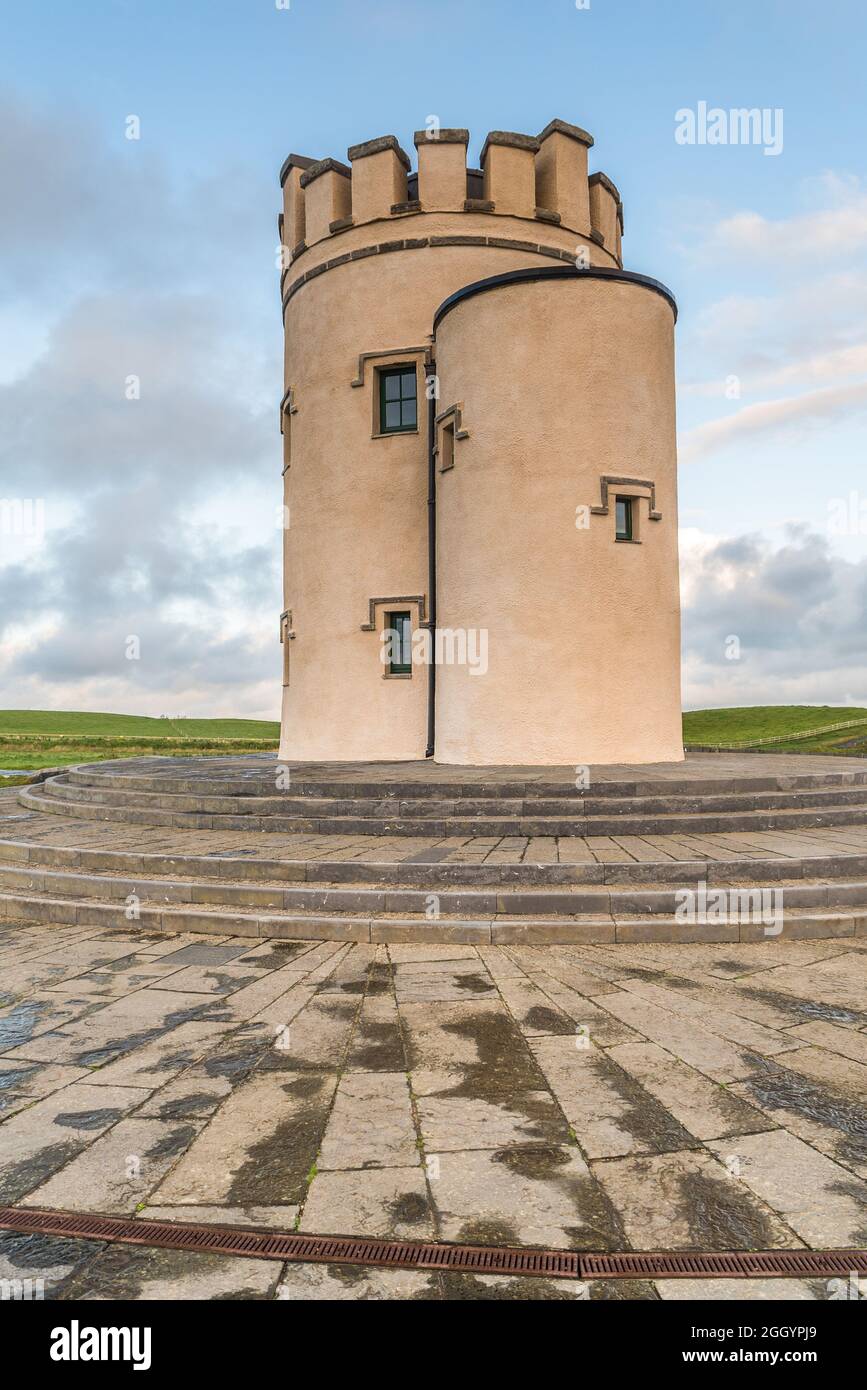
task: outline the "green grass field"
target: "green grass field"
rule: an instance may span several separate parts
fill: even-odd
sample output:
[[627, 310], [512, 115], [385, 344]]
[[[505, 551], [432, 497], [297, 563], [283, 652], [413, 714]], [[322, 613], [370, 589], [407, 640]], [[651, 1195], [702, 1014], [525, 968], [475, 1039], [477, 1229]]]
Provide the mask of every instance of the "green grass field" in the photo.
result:
[[131, 715], [56, 711], [0, 710], [0, 769], [12, 771], [151, 754], [170, 756], [201, 756], [275, 750], [279, 736], [278, 722], [237, 719], [167, 719]]
[[[276, 749], [280, 730], [277, 722], [236, 719], [167, 719], [128, 715], [55, 711], [0, 710], [0, 770], [26, 772], [44, 767], [156, 754], [166, 756], [214, 756]], [[772, 706], [693, 711], [683, 715], [684, 739], [688, 746], [756, 745], [758, 740], [773, 739], [767, 746], [771, 751], [807, 753], [818, 752], [842, 756], [867, 756], [867, 709], [835, 706]], [[819, 733], [811, 738], [791, 738], [806, 731], [863, 719], [861, 727]]]
[[[760, 740], [773, 739], [773, 743], [764, 745], [775, 751], [808, 753], [818, 752], [847, 756], [867, 756], [867, 709], [848, 706], [806, 706], [749, 707], [687, 712], [683, 717], [684, 739], [688, 746], [698, 745], [711, 746], [756, 743]], [[786, 737], [845, 723], [863, 720], [861, 727], [819, 733], [813, 738], [790, 738]]]

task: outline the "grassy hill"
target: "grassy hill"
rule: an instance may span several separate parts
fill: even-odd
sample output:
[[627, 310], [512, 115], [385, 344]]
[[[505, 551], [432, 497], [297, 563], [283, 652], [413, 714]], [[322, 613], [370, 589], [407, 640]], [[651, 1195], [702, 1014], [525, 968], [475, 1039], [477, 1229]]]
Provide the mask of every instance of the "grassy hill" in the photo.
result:
[[[278, 722], [237, 719], [170, 719], [108, 713], [56, 711], [0, 710], [0, 769], [10, 772], [91, 761], [156, 754], [166, 756], [202, 756], [275, 750], [279, 739]], [[829, 754], [867, 757], [867, 708], [810, 705], [730, 708], [687, 712], [682, 719], [686, 746], [722, 747], [732, 745], [767, 747], [770, 751]], [[828, 726], [863, 720], [859, 726], [837, 731]]]
[[53, 711], [1, 710], [0, 715], [0, 768], [10, 771], [149, 754], [181, 756], [267, 751], [276, 748], [279, 736], [278, 722], [237, 719], [174, 719], [104, 713]]
[[[867, 708], [815, 705], [730, 708], [687, 712], [683, 717], [684, 739], [687, 746], [701, 745], [714, 747], [729, 744], [762, 745], [760, 741], [774, 740], [764, 745], [775, 751], [820, 752], [848, 756], [867, 756]], [[838, 730], [832, 726], [861, 721], [860, 727]], [[803, 737], [813, 730], [818, 731], [814, 737]]]

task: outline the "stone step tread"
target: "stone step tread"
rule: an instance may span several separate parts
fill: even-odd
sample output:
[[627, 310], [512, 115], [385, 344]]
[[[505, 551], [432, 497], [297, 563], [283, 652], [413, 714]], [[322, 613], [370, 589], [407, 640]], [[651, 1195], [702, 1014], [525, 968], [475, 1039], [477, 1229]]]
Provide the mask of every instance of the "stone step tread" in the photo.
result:
[[34, 792], [24, 792], [20, 799], [23, 805], [60, 814], [133, 823], [170, 826], [177, 829], [269, 830], [331, 834], [422, 835], [463, 833], [474, 837], [516, 835], [527, 837], [575, 835], [580, 829], [585, 837], [627, 834], [691, 833], [700, 828], [710, 833], [750, 828], [785, 831], [794, 827], [845, 825], [860, 826], [867, 822], [867, 802], [862, 806], [832, 806], [822, 809], [796, 808], [777, 810], [655, 815], [649, 820], [626, 816], [609, 819], [594, 816], [570, 818], [552, 817], [490, 819], [483, 817], [464, 819], [454, 818], [414, 820], [410, 818], [362, 818], [232, 817], [227, 815], [111, 807], [86, 802], [62, 801]]
[[[0, 886], [22, 886], [20, 879], [43, 887], [47, 884], [65, 888], [68, 893], [74, 888], [116, 888], [118, 897], [123, 891], [158, 896], [163, 891], [179, 894], [175, 901], [196, 901], [179, 895], [183, 891], [208, 895], [199, 901], [220, 902], [218, 895], [260, 897], [278, 894], [295, 898], [348, 897], [375, 899], [392, 896], [413, 897], [423, 901], [433, 895], [444, 901], [473, 898], [533, 899], [583, 897], [604, 899], [671, 898], [681, 889], [695, 889], [701, 879], [701, 866], [693, 866], [692, 872], [667, 881], [644, 879], [633, 887], [609, 882], [547, 883], [492, 883], [476, 888], [460, 884], [439, 884], [435, 894], [430, 885], [416, 885], [407, 881], [350, 879], [302, 881], [258, 878], [254, 884], [221, 876], [200, 880], [192, 874], [164, 874], [159, 877], [103, 869], [86, 872], [28, 863], [12, 864], [0, 861]], [[835, 878], [830, 884], [821, 876], [778, 878], [747, 882], [721, 874], [716, 875], [709, 889], [750, 892], [772, 889], [800, 899], [825, 893], [853, 895], [860, 891], [867, 902], [867, 872], [863, 877]]]
[[690, 791], [607, 797], [600, 791], [512, 797], [469, 796], [449, 797], [397, 795], [392, 797], [301, 796], [288, 793], [259, 795], [155, 791], [133, 786], [123, 789], [100, 787], [97, 779], [87, 784], [72, 782], [61, 776], [41, 784], [46, 795], [87, 804], [122, 805], [137, 804], [170, 810], [198, 809], [203, 813], [269, 814], [273, 811], [310, 817], [336, 815], [367, 816], [367, 807], [373, 808], [374, 818], [397, 814], [423, 819], [450, 817], [521, 817], [567, 816], [572, 808], [586, 814], [626, 815], [642, 813], [662, 814], [718, 802], [720, 809], [750, 809], [748, 803], [764, 803], [756, 809], [781, 809], [796, 797], [806, 806], [833, 802], [835, 798], [855, 804], [867, 804], [867, 786], [845, 784], [802, 789]]
[[[640, 776], [620, 779], [605, 777], [591, 780], [588, 788], [576, 788], [574, 774], [555, 780], [517, 778], [501, 782], [490, 776], [476, 780], [440, 781], [425, 767], [425, 781], [409, 778], [380, 780], [301, 775], [294, 773], [289, 786], [280, 794], [337, 799], [472, 799], [559, 798], [580, 793], [607, 799], [705, 794], [716, 795], [836, 788], [853, 788], [867, 784], [867, 771], [862, 764], [847, 768], [838, 760], [838, 767], [815, 772], [790, 770], [783, 774], [753, 770], [746, 776], [730, 770], [719, 776], [700, 775], [675, 777]], [[234, 780], [210, 775], [190, 778], [152, 775], [148, 770], [131, 772], [106, 771], [103, 764], [72, 766], [57, 775], [70, 784], [119, 790], [134, 789], [162, 794], [246, 797], [275, 794], [275, 778]], [[806, 760], [799, 758], [798, 765], [803, 768]]]
[[814, 853], [720, 858], [709, 860], [698, 857], [638, 862], [624, 859], [610, 862], [562, 860], [556, 863], [486, 858], [478, 862], [453, 857], [431, 860], [381, 858], [347, 859], [305, 858], [303, 848], [292, 848], [298, 858], [269, 859], [251, 851], [250, 858], [234, 853], [234, 848], [206, 855], [117, 850], [46, 843], [40, 840], [0, 839], [0, 864], [30, 868], [155, 877], [178, 882], [197, 875], [213, 880], [281, 886], [299, 883], [342, 886], [379, 884], [385, 877], [399, 887], [414, 886], [481, 884], [488, 887], [511, 884], [560, 887], [565, 884], [672, 884], [702, 876], [713, 882], [754, 882], [757, 877], [771, 881], [786, 879], [804, 881], [867, 874], [867, 848], [826, 850], [820, 840], [810, 846]]
[[[289, 913], [265, 914], [235, 909], [230, 913], [204, 910], [141, 907], [138, 918], [130, 922], [119, 904], [90, 901], [86, 903], [45, 895], [0, 893], [0, 913], [7, 921], [34, 920], [112, 926], [171, 932], [197, 932], [284, 939], [393, 940], [428, 942], [437, 940], [542, 943], [641, 941], [761, 941], [770, 935], [760, 924], [718, 923], [682, 924], [675, 920], [631, 915], [589, 917], [541, 916], [528, 920], [510, 919], [506, 914], [475, 918], [430, 920], [385, 914], [367, 917]], [[784, 933], [771, 935], [771, 940], [783, 935], [805, 937], [867, 937], [867, 915], [828, 911], [823, 913], [788, 911]]]

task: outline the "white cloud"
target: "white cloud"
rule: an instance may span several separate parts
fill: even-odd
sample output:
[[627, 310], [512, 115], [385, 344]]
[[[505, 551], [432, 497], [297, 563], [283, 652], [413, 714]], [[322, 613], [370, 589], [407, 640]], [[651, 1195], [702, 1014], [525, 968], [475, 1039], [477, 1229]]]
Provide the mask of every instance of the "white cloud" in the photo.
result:
[[[867, 704], [867, 560], [849, 562], [834, 553], [827, 538], [802, 527], [791, 527], [781, 543], [772, 543], [761, 533], [721, 539], [696, 532], [688, 534], [683, 549], [684, 695], [687, 708], [794, 703]], [[727, 642], [733, 635], [740, 640], [740, 660], [729, 660]]]
[[[4, 497], [45, 499], [46, 531], [40, 543], [14, 538], [0, 550], [0, 707], [121, 708], [143, 713], [246, 714], [275, 718], [279, 704], [280, 533], [256, 498], [279, 500], [279, 435], [276, 428], [280, 342], [277, 279], [273, 258], [273, 192], [228, 169], [208, 185], [177, 185], [141, 151], [108, 149], [102, 133], [65, 111], [59, 120], [6, 103], [0, 173], [12, 210], [0, 236], [0, 270], [17, 294], [12, 321], [38, 325], [2, 363], [0, 463]], [[213, 498], [243, 496], [244, 504], [228, 511], [232, 525], [215, 525]], [[127, 661], [124, 645], [129, 634], [141, 639], [141, 660]], [[126, 399], [127, 377], [140, 379], [140, 400]], [[46, 284], [55, 299], [47, 309]]]
[[819, 186], [827, 205], [788, 217], [771, 219], [753, 210], [743, 210], [723, 219], [712, 228], [706, 242], [705, 253], [715, 256], [733, 256], [774, 263], [795, 261], [801, 268], [814, 266], [828, 256], [843, 257], [867, 248], [867, 192], [857, 179], [828, 174]]
[[797, 437], [802, 437], [805, 431], [821, 423], [835, 422], [864, 409], [867, 404], [867, 381], [847, 385], [822, 388], [791, 397], [750, 404], [723, 418], [710, 421], [686, 432], [681, 438], [679, 449], [680, 463], [695, 462], [734, 444], [740, 444], [759, 435], [779, 435], [788, 431], [798, 431]]

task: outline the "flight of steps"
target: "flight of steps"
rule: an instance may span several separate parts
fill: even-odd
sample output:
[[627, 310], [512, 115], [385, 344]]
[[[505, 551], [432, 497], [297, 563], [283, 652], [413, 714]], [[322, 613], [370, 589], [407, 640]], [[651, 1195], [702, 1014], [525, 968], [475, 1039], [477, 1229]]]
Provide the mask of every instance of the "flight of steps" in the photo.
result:
[[756, 916], [757, 900], [748, 919], [698, 922], [678, 921], [679, 892], [708, 884], [708, 890], [780, 890], [785, 937], [867, 937], [867, 855], [821, 856], [799, 860], [736, 860], [727, 862], [583, 864], [362, 863], [341, 861], [244, 859], [243, 852], [215, 855], [168, 855], [47, 846], [22, 840], [0, 840], [0, 917], [165, 932], [188, 932], [269, 938], [359, 941], [571, 944], [624, 941], [761, 941], [775, 937]]
[[[771, 940], [781, 933], [759, 918], [772, 902], [730, 896], [751, 891], [782, 893], [783, 937], [867, 936], [867, 840], [858, 828], [867, 826], [867, 764], [808, 759], [697, 760], [671, 768], [610, 770], [581, 791], [566, 769], [529, 771], [380, 766], [293, 768], [288, 789], [277, 791], [277, 759], [262, 757], [176, 760], [142, 758], [66, 769], [19, 791], [23, 823], [8, 819], [0, 837], [0, 917], [175, 932], [354, 941], [549, 943], [676, 941], [734, 942]], [[80, 847], [70, 827], [62, 844], [26, 840], [27, 812], [83, 821], [166, 828], [165, 851], [148, 853], [94, 845], [92, 825]], [[323, 838], [387, 837], [361, 862], [342, 856], [339, 838], [333, 855], [304, 857], [306, 835]], [[700, 892], [700, 884], [728, 893], [726, 913], [717, 921], [713, 902], [705, 920], [683, 920], [683, 894]], [[640, 836], [645, 863], [620, 850], [611, 856], [567, 851], [586, 838], [597, 845]], [[452, 853], [463, 837], [502, 842], [492, 862], [464, 862]], [[172, 848], [177, 831], [238, 831], [236, 846], [207, 852], [208, 837], [185, 836]], [[701, 836], [743, 831], [743, 848], [726, 841], [727, 858], [703, 855]], [[688, 859], [668, 858], [652, 839], [685, 835], [694, 848]], [[835, 853], [803, 838], [803, 831], [841, 826]], [[295, 849], [262, 850], [262, 832], [299, 835]], [[532, 839], [560, 847], [559, 862], [532, 862]], [[417, 837], [425, 847], [401, 855], [391, 837]], [[781, 831], [790, 834], [780, 858]]]
[[867, 772], [814, 773], [801, 776], [753, 776], [725, 781], [685, 776], [681, 781], [610, 781], [583, 791], [563, 781], [448, 781], [293, 778], [289, 788], [277, 792], [273, 775], [242, 779], [147, 775], [146, 760], [138, 760], [135, 773], [115, 771], [117, 764], [74, 768], [21, 791], [19, 801], [27, 808], [69, 817], [180, 829], [237, 830], [346, 835], [565, 837], [717, 833], [723, 831], [787, 831], [867, 823]]

